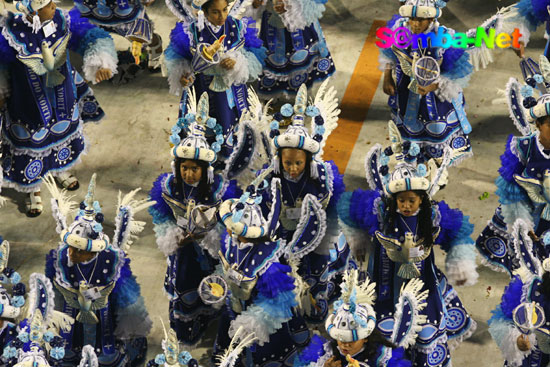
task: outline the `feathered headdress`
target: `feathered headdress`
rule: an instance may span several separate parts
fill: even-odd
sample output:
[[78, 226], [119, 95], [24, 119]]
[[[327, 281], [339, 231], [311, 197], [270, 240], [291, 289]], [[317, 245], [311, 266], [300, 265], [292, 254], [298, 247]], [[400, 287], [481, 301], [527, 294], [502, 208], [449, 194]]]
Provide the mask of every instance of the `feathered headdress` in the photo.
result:
[[103, 225], [104, 217], [99, 202], [95, 200], [96, 173], [93, 173], [85, 199], [80, 204], [80, 209], [71, 225], [67, 226], [67, 217], [76, 207], [76, 202], [72, 201], [73, 196], [67, 196], [66, 190], [59, 190], [53, 177], [49, 175], [43, 180], [52, 197], [51, 202], [53, 216], [57, 223], [56, 230], [64, 244], [83, 250], [93, 252], [101, 252], [110, 245], [127, 251], [138, 233], [143, 230], [145, 222], [134, 220], [134, 215], [140, 211], [156, 203], [145, 199], [136, 201], [135, 196], [140, 189], [133, 190], [123, 197], [120, 191], [118, 197], [117, 214], [115, 220], [115, 230], [111, 244], [108, 236], [103, 233]]
[[[420, 149], [417, 143], [407, 141], [395, 140], [399, 135], [391, 132], [398, 129], [392, 121], [389, 122], [390, 135], [392, 138], [392, 145], [383, 150], [380, 144], [377, 144], [368, 151], [365, 161], [365, 165], [366, 177], [372, 190], [377, 190], [386, 195], [393, 195], [400, 192], [414, 190], [420, 190], [425, 191], [431, 196], [435, 195], [444, 181], [447, 174], [447, 169], [451, 162], [453, 153], [450, 148], [446, 148], [440, 163], [431, 158], [428, 162], [424, 162], [424, 156], [420, 153]], [[397, 163], [392, 173], [389, 171], [390, 156], [394, 156]]]
[[234, 367], [237, 361], [239, 356], [243, 351], [246, 348], [250, 346], [257, 340], [254, 333], [244, 335], [243, 327], [241, 325], [235, 333], [230, 343], [229, 347], [225, 350], [223, 354], [217, 357], [217, 367]]
[[[516, 78], [510, 78], [506, 90], [507, 103], [509, 107], [510, 116], [518, 129], [523, 135], [529, 135], [532, 131], [532, 127], [530, 123], [534, 122], [539, 118], [550, 115], [550, 74], [550, 63], [544, 55], [541, 55], [539, 64], [530, 58], [523, 59], [520, 63], [520, 66], [525, 83], [523, 86]], [[535, 98], [535, 91], [539, 96]]]
[[[174, 146], [171, 150], [171, 154], [173, 158], [179, 158], [203, 161], [209, 163], [208, 174], [208, 182], [213, 184], [214, 176], [214, 171], [211, 164], [215, 162], [217, 157], [217, 153], [221, 150], [221, 146], [224, 142], [223, 131], [221, 125], [217, 124], [216, 119], [209, 116], [209, 101], [207, 92], [204, 92], [197, 103], [194, 89], [184, 91], [182, 106], [183, 108], [187, 104], [186, 113], [184, 117], [180, 118], [176, 124], [172, 127], [170, 141]], [[210, 146], [206, 139], [206, 132], [207, 128], [213, 130], [216, 135], [216, 141]], [[177, 167], [173, 164], [172, 168], [174, 175]]]
[[[338, 101], [335, 88], [330, 86], [327, 90], [329, 78], [321, 84], [313, 102], [308, 102], [307, 87], [304, 83], [299, 87], [294, 106], [288, 103], [282, 106], [279, 112], [274, 115], [274, 120], [271, 124], [271, 129], [270, 136], [273, 140], [273, 144], [279, 153], [282, 148], [293, 148], [303, 150], [312, 153], [311, 177], [317, 178], [318, 173], [316, 159], [322, 160], [324, 146], [328, 137], [338, 125], [338, 117], [341, 111], [338, 108]], [[279, 123], [286, 118], [291, 118], [293, 123], [281, 134], [279, 130]], [[277, 155], [273, 160], [273, 167], [275, 172], [279, 174], [279, 159]], [[305, 126], [306, 118], [311, 119], [311, 125], [309, 129]]]
[[175, 331], [171, 328], [168, 333], [161, 318], [161, 322], [164, 333], [164, 338], [161, 345], [163, 350], [163, 354], [157, 354], [154, 360], [150, 362], [146, 365], [150, 366], [152, 365], [168, 367], [198, 367], [198, 362], [194, 359], [192, 357], [190, 353], [181, 348]]
[[399, 0], [404, 3], [406, 3], [399, 8], [399, 14], [404, 17], [415, 18], [439, 18], [442, 14], [442, 10], [447, 4], [447, 0]]
[[344, 342], [351, 342], [367, 338], [372, 332], [376, 324], [376, 315], [373, 306], [376, 297], [375, 292], [376, 283], [371, 282], [367, 279], [362, 283], [359, 282], [359, 273], [357, 269], [352, 269], [345, 273], [341, 285], [342, 294], [339, 300], [335, 302], [333, 314], [329, 315], [325, 323], [327, 331], [331, 338]]
[[247, 238], [260, 238], [266, 236], [272, 239], [278, 226], [278, 221], [281, 209], [281, 186], [280, 179], [276, 178], [271, 181], [271, 188], [273, 201], [268, 218], [264, 218], [260, 204], [262, 200], [262, 191], [269, 187], [267, 181], [263, 180], [259, 185], [251, 184], [239, 199], [230, 199], [223, 202], [220, 208], [220, 215], [224, 225], [229, 230], [236, 236], [241, 236]]

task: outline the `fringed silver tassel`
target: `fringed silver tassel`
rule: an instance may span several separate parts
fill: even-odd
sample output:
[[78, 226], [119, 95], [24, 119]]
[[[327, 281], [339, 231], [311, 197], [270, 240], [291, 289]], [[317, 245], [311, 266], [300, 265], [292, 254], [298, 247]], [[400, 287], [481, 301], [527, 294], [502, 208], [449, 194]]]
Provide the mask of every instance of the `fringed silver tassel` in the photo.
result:
[[207, 180], [208, 184], [213, 184], [214, 182], [214, 168], [211, 166], [209, 166], [207, 172]]
[[32, 19], [33, 19], [32, 28], [32, 32], [36, 34], [37, 33], [39, 32], [42, 27], [42, 24], [38, 15], [36, 14], [35, 14]]
[[275, 174], [279, 174], [280, 173], [280, 169], [279, 162], [280, 160], [278, 156], [276, 155], [273, 160], [272, 167], [273, 165], [273, 170]]
[[310, 170], [310, 177], [313, 179], [317, 179], [319, 178], [318, 174], [318, 170], [316, 161], [312, 159], [311, 161]]

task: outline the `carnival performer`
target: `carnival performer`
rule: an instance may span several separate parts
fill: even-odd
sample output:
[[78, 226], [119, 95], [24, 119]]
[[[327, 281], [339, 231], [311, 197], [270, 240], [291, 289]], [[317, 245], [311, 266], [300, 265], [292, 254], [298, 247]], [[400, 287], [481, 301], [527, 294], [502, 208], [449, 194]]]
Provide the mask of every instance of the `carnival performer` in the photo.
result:
[[[171, 32], [169, 45], [165, 52], [165, 64], [171, 93], [179, 95], [193, 84], [198, 95], [208, 91], [211, 109], [210, 115], [223, 127], [224, 139], [220, 158], [226, 158], [230, 153], [232, 129], [237, 123], [242, 113], [248, 108], [246, 83], [253, 81], [260, 75], [265, 56], [265, 49], [257, 36], [257, 31], [253, 26], [253, 21], [247, 18], [239, 19], [246, 5], [241, 1], [236, 1], [231, 10], [227, 0], [192, 0], [193, 12], [178, 1], [167, 2], [170, 8], [181, 20]], [[208, 132], [209, 144], [214, 142], [212, 133]]]
[[529, 233], [532, 229], [530, 224], [519, 218], [513, 225], [513, 230], [510, 234], [512, 240], [510, 245], [518, 255], [518, 268], [510, 283], [505, 289], [501, 302], [493, 312], [489, 324], [489, 331], [501, 351], [505, 361], [505, 366], [528, 366], [532, 367], [547, 366], [550, 361], [550, 332], [546, 321], [550, 315], [549, 303], [550, 299], [550, 259], [546, 257], [539, 257], [534, 248], [534, 244]]
[[295, 0], [254, 0], [252, 4], [253, 12], [260, 15], [261, 21], [261, 28], [260, 37], [267, 49], [267, 56], [259, 84], [259, 92], [263, 97], [287, 99], [296, 95], [301, 85], [305, 84], [309, 90], [316, 82], [320, 82], [331, 76], [335, 71], [335, 67], [319, 22], [325, 10], [326, 0], [307, 0], [303, 1]]
[[[257, 184], [251, 184], [239, 199], [230, 199], [223, 202], [220, 208], [220, 215], [228, 233], [223, 241], [219, 256], [224, 277], [214, 275], [202, 281], [207, 287], [200, 287], [201, 298], [226, 302], [222, 310], [213, 356], [221, 356], [231, 343], [231, 339], [235, 334], [242, 335], [237, 341], [246, 341], [247, 336], [254, 334], [256, 342], [245, 350], [243, 359], [254, 365], [265, 366], [272, 364], [288, 364], [299, 348], [307, 344], [309, 340], [309, 331], [304, 320], [294, 309], [298, 305], [295, 282], [290, 267], [281, 263], [281, 258], [286, 250], [284, 240], [273, 240], [276, 233], [281, 205], [281, 188], [279, 179], [273, 179], [270, 186], [265, 180], [258, 179]], [[259, 203], [262, 199], [261, 192], [264, 188], [273, 191], [273, 206], [268, 216], [263, 215]], [[307, 201], [304, 205], [312, 206]]]
[[15, 308], [3, 303], [12, 313], [11, 317], [17, 319], [17, 327], [12, 329], [13, 337], [3, 349], [2, 358], [6, 366], [34, 366], [38, 367], [61, 366], [61, 361], [64, 355], [63, 341], [59, 334], [70, 329], [74, 320], [62, 313], [54, 310], [55, 302], [53, 287], [49, 279], [44, 274], [32, 273], [29, 279], [29, 291], [24, 308]]
[[[186, 344], [196, 344], [209, 324], [220, 311], [201, 301], [196, 289], [203, 278], [213, 273], [217, 260], [223, 226], [217, 223], [218, 219], [217, 212], [223, 196], [229, 186], [219, 174], [215, 174], [212, 165], [215, 161], [220, 147], [220, 143], [214, 143], [212, 147], [206, 141], [205, 132], [208, 124], [212, 127], [216, 124], [215, 120], [209, 117], [208, 95], [205, 91], [197, 102], [192, 88], [183, 92], [188, 113], [185, 118], [180, 118], [172, 130], [171, 141], [174, 145], [170, 152], [173, 158], [172, 173], [163, 173], [156, 180], [150, 194], [152, 200], [156, 201], [155, 205], [148, 209], [153, 218], [154, 228], [158, 247], [167, 257], [168, 264], [164, 286], [166, 293], [170, 300], [170, 326], [177, 334], [179, 340]], [[221, 127], [217, 126], [218, 136], [222, 136]]]
[[[368, 274], [376, 283], [376, 302], [374, 307], [378, 315], [391, 318], [397, 302], [401, 285], [409, 279], [420, 278], [428, 291], [427, 306], [420, 314], [427, 316], [427, 321], [410, 349], [413, 365], [450, 366], [451, 350], [474, 332], [476, 325], [465, 310], [452, 285], [473, 285], [478, 277], [475, 260], [476, 253], [473, 241], [470, 237], [474, 227], [459, 209], [452, 209], [444, 202], [433, 202], [431, 198], [439, 188], [438, 180], [450, 161], [451, 151], [447, 148], [441, 167], [428, 171], [424, 164], [415, 164], [414, 158], [419, 152], [419, 147], [413, 143], [408, 153], [396, 157], [398, 163], [391, 174], [388, 166], [389, 158], [393, 153], [390, 147], [382, 152], [382, 147], [377, 144], [367, 154], [365, 166], [367, 181], [372, 189], [343, 193], [338, 206], [339, 218], [345, 223], [346, 237], [354, 248], [364, 248], [367, 254]], [[447, 253], [446, 264], [447, 277], [436, 267], [433, 248], [437, 243]], [[387, 332], [384, 328], [384, 317], [378, 321], [378, 327], [383, 334]], [[373, 241], [364, 241], [370, 235]]]
[[83, 55], [84, 78], [95, 83], [108, 79], [116, 72], [117, 59], [113, 42], [108, 33], [94, 26], [80, 16], [79, 10], [74, 9], [69, 12], [56, 8], [55, 2], [48, 0], [25, 0], [16, 4], [21, 13], [15, 14], [10, 12], [0, 17], [0, 108], [6, 108], [0, 117], [2, 127], [3, 171], [3, 185], [30, 194], [26, 212], [30, 216], [38, 216], [42, 211], [40, 192], [41, 178], [49, 172], [56, 176], [63, 187], [70, 190], [77, 190], [78, 180], [67, 171], [79, 162], [86, 145], [82, 131], [83, 120], [99, 119], [102, 113], [85, 82], [71, 65], [68, 50], [73, 50]]
[[342, 289], [342, 296], [335, 305], [335, 309], [326, 322], [325, 326], [331, 340], [327, 340], [320, 336], [313, 336], [311, 342], [300, 354], [294, 362], [294, 367], [324, 367], [339, 366], [406, 367], [412, 366], [411, 362], [406, 358], [404, 349], [414, 342], [418, 333], [422, 328], [422, 324], [426, 322], [426, 317], [419, 312], [426, 307], [425, 301], [428, 291], [420, 291], [424, 285], [421, 279], [413, 279], [402, 288], [396, 310], [395, 318], [390, 318], [386, 320], [385, 328], [391, 330], [391, 339], [387, 340], [376, 327], [376, 313], [373, 308], [376, 296], [375, 291], [376, 285], [367, 279], [363, 282], [359, 282], [359, 273], [355, 269], [348, 272], [344, 277], [344, 282], [340, 285]]
[[[418, 44], [410, 44], [405, 48], [390, 47], [389, 43], [384, 42], [385, 46], [380, 49], [380, 68], [384, 73], [383, 90], [389, 97], [388, 104], [391, 109], [391, 118], [397, 126], [403, 138], [407, 141], [417, 143], [421, 149], [420, 159], [436, 158], [441, 161], [445, 147], [451, 148], [454, 152], [451, 162], [452, 166], [473, 155], [468, 135], [472, 129], [466, 116], [463, 92], [474, 69], [470, 61], [475, 58], [476, 66], [483, 54], [482, 50], [455, 48], [432, 47], [425, 36]], [[407, 0], [400, 8], [398, 13], [386, 24], [393, 32], [402, 27], [408, 29], [412, 35], [426, 35], [430, 32], [454, 35], [456, 31], [442, 25], [438, 21], [446, 4], [445, 0]]]
[[125, 251], [143, 228], [145, 223], [136, 221], [133, 215], [155, 203], [145, 200], [138, 200], [134, 198], [139, 189], [131, 192], [119, 199], [115, 221], [115, 231], [111, 242], [100, 224], [105, 220], [98, 201], [94, 198], [96, 174], [93, 174], [85, 200], [80, 204], [80, 208], [73, 223], [67, 226], [67, 215], [77, 205], [68, 198], [65, 191], [58, 191], [51, 176], [47, 177], [45, 182], [52, 196], [52, 211], [61, 240], [59, 247], [48, 254], [46, 260], [46, 275], [52, 282], [55, 288], [58, 309], [75, 320], [74, 326], [60, 334], [64, 340], [64, 364], [77, 364], [82, 347], [89, 344], [94, 347], [98, 355], [99, 366], [137, 366], [144, 361], [147, 349], [146, 337], [152, 326], [140, 292], [140, 287], [130, 268], [130, 260]]
[[[249, 123], [241, 121], [235, 139], [233, 153], [226, 162], [225, 177], [232, 178], [240, 171], [237, 181], [244, 187], [243, 180], [250, 177], [245, 171], [255, 165], [247, 162], [263, 162], [268, 166], [255, 174], [268, 181], [275, 179], [280, 180], [282, 188], [282, 208], [280, 220], [281, 224], [277, 233], [278, 238], [284, 240], [290, 250], [285, 254], [286, 260], [297, 266], [295, 276], [300, 276], [309, 290], [301, 289], [297, 292], [311, 295], [311, 302], [305, 302], [303, 311], [308, 321], [319, 323], [325, 320], [330, 302], [338, 297], [338, 275], [350, 265], [355, 266], [350, 260], [350, 252], [344, 237], [339, 230], [336, 204], [341, 194], [345, 189], [342, 176], [333, 162], [322, 161], [323, 148], [327, 138], [337, 125], [339, 111], [335, 88], [328, 88], [328, 80], [321, 85], [313, 103], [307, 104], [307, 87], [304, 83], [298, 92], [295, 105], [286, 104], [273, 116], [268, 113], [269, 105], [263, 106], [250, 100], [254, 116]], [[268, 215], [271, 206], [274, 201], [269, 190], [265, 190], [261, 205], [264, 215]], [[319, 228], [310, 228], [314, 234], [306, 233], [311, 209], [320, 219]], [[292, 123], [282, 135], [279, 130], [279, 123], [286, 118], [292, 118]], [[266, 125], [271, 127], [270, 135], [272, 142], [267, 144], [268, 138], [260, 133]], [[315, 203], [311, 208], [302, 204], [308, 194]], [[311, 119], [311, 129], [306, 128], [305, 119]], [[240, 120], [247, 120], [246, 115]]]
[[[1, 306], [0, 317], [0, 350], [3, 351], [17, 336], [17, 323], [21, 318], [23, 313], [21, 309], [25, 304], [25, 300], [26, 288], [25, 284], [21, 282], [21, 276], [15, 271], [7, 266], [9, 258], [10, 248], [9, 242], [0, 236], [0, 302]], [[0, 363], [5, 364], [9, 359], [2, 355], [0, 357]], [[11, 286], [12, 291], [10, 295], [4, 284]]]
[[162, 53], [162, 40], [160, 35], [154, 32], [154, 25], [145, 9], [156, 0], [74, 0], [74, 4], [84, 17], [94, 24], [112, 33], [118, 34], [131, 42], [130, 52], [119, 52], [119, 58], [118, 72], [112, 82], [120, 84], [131, 81], [141, 70], [140, 66], [142, 51], [145, 46], [147, 55], [147, 65], [150, 70], [160, 69], [161, 64], [160, 60]]
[[[519, 62], [527, 85], [523, 85], [514, 78], [510, 78], [507, 87], [507, 101], [511, 118], [522, 136], [509, 135], [504, 153], [501, 157], [501, 165], [496, 183], [500, 204], [486, 227], [476, 241], [476, 245], [482, 256], [482, 261], [494, 270], [506, 272], [510, 275], [518, 268], [517, 255], [510, 244], [513, 224], [519, 217], [530, 223], [532, 229], [531, 234], [535, 240], [535, 249], [543, 257], [549, 255], [537, 237], [543, 238], [550, 228], [550, 215], [547, 188], [550, 178], [550, 115], [547, 108], [550, 102], [550, 93], [547, 89], [546, 81], [550, 81], [550, 64], [547, 58], [542, 54], [539, 65], [529, 58]], [[540, 93], [537, 98], [535, 92]]]

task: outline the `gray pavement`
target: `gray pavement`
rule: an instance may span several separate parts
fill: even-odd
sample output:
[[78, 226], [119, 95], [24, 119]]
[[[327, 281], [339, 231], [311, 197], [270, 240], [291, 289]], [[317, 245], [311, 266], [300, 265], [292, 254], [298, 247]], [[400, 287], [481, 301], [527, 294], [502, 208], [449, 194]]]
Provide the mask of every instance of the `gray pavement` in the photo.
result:
[[[177, 118], [179, 97], [169, 95], [166, 80], [159, 74], [145, 73], [128, 85], [116, 86], [106, 83], [94, 87], [95, 94], [108, 115], [100, 124], [87, 126], [85, 130], [89, 143], [89, 151], [75, 171], [82, 187], [76, 192], [78, 200], [83, 198], [87, 181], [95, 171], [98, 175], [98, 195], [106, 216], [106, 233], [112, 235], [116, 198], [119, 190], [126, 192], [136, 187], [142, 187], [144, 197], [157, 175], [170, 169], [170, 161], [168, 141], [169, 131]], [[516, 133], [505, 106], [491, 104], [498, 88], [503, 89], [510, 76], [520, 77], [517, 57], [510, 49], [495, 52], [496, 61], [486, 69], [475, 74], [465, 92], [468, 116], [473, 128], [471, 138], [475, 156], [450, 171], [450, 182], [445, 190], [437, 194], [436, 199], [446, 201], [453, 207], [458, 207], [470, 216], [475, 226], [475, 236], [481, 231], [497, 205], [494, 182], [507, 135]], [[338, 71], [333, 80], [342, 98], [373, 20], [390, 18], [400, 5], [399, 1], [373, 0], [329, 0], [322, 23], [324, 32]], [[12, 244], [10, 263], [26, 280], [30, 273], [43, 271], [45, 254], [57, 244], [58, 238], [49, 206], [49, 193], [43, 192], [45, 211], [40, 217], [32, 219], [24, 216], [24, 195], [5, 189], [2, 194], [10, 199], [0, 211], [0, 234]], [[508, 280], [506, 276], [480, 267], [480, 278], [476, 286], [458, 289], [462, 300], [478, 324], [478, 331], [452, 354], [454, 366], [501, 366], [503, 361], [498, 349], [488, 333], [486, 320], [497, 303]], [[166, 263], [163, 255], [157, 250], [150, 219], [146, 213], [141, 213], [138, 218], [149, 222], [138, 240], [133, 244], [130, 254], [134, 273], [137, 277], [154, 324], [150, 339], [150, 359], [159, 352], [162, 333], [159, 317], [167, 321], [168, 302], [162, 288]], [[380, 84], [347, 167], [342, 167], [348, 189], [367, 188], [363, 170], [363, 159], [370, 146], [378, 142], [385, 144], [389, 114]], [[477, 0], [450, 1], [441, 19], [442, 23], [462, 32], [476, 26], [496, 11], [497, 7], [509, 5], [513, 1]], [[149, 11], [166, 46], [169, 32], [176, 20], [160, 0]], [[533, 37], [527, 54], [537, 59], [544, 46], [542, 28]], [[197, 358], [212, 346], [215, 329], [213, 325], [208, 337], [192, 352]], [[125, 40], [117, 38], [117, 47], [123, 49], [129, 46]], [[437, 252], [438, 265], [443, 266], [444, 254]], [[479, 200], [479, 196], [486, 191], [490, 193], [489, 199]], [[69, 7], [70, 3], [62, 2], [61, 7]], [[356, 107], [343, 105], [342, 109]]]

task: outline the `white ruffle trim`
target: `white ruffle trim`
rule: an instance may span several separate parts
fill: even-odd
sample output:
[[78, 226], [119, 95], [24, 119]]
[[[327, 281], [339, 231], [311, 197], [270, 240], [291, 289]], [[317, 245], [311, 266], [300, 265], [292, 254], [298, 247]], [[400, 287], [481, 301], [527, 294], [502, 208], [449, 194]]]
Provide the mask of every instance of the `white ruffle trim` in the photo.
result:
[[231, 50], [225, 54], [226, 58], [229, 58], [235, 61], [235, 64], [233, 68], [229, 70], [224, 70], [222, 77], [226, 86], [245, 84], [249, 81], [249, 60], [242, 51], [247, 52], [244, 50]]
[[112, 39], [102, 38], [103, 39], [98, 39], [94, 45], [84, 53], [83, 62], [83, 68], [84, 78], [93, 84], [97, 84], [95, 80], [97, 71], [100, 69], [109, 69], [113, 75], [117, 73], [118, 58], [110, 52], [96, 49], [96, 46], [110, 47], [107, 43], [110, 43], [114, 50], [114, 45]]
[[284, 0], [285, 7], [286, 11], [279, 15], [283, 23], [289, 32], [294, 32], [298, 30], [302, 30], [322, 17], [325, 7], [323, 4], [318, 3], [314, 0]]
[[139, 296], [138, 300], [133, 304], [121, 310], [117, 314], [117, 326], [114, 332], [115, 336], [123, 340], [138, 337], [146, 337], [149, 333], [152, 327], [152, 322], [145, 308], [143, 297]]
[[391, 59], [387, 57], [381, 52], [380, 52], [378, 57], [379, 65], [378, 69], [383, 72], [384, 72], [387, 70], [388, 66], [389, 65], [391, 69], [394, 69], [395, 67], [395, 62]]
[[452, 351], [458, 347], [462, 342], [470, 338], [476, 330], [477, 328], [477, 324], [472, 318], [470, 326], [466, 332], [465, 332], [461, 335], [454, 338], [449, 338], [447, 342], [449, 350]]
[[185, 235], [185, 231], [181, 227], [177, 226], [174, 222], [169, 221], [154, 226], [154, 231], [156, 235], [156, 242], [159, 249], [165, 256], [169, 256], [175, 252], [178, 248], [178, 243], [183, 239]]
[[[448, 102], [452, 103], [452, 101], [458, 98], [460, 93], [463, 91], [461, 86], [454, 80], [449, 79], [444, 76], [440, 76], [439, 83], [439, 87], [434, 92], [438, 99], [442, 101]], [[470, 77], [466, 77], [465, 79]]]
[[530, 209], [526, 203], [522, 202], [518, 202], [511, 204], [501, 205], [501, 211], [504, 221], [507, 225], [507, 229], [509, 233], [513, 233], [513, 223], [515, 223], [517, 219], [521, 218], [526, 222], [533, 228], [533, 218]]
[[186, 74], [193, 75], [191, 64], [188, 60], [181, 58], [183, 59], [168, 60], [163, 57], [163, 74], [167, 76], [169, 87], [169, 93], [179, 96], [182, 94], [183, 90], [180, 80], [182, 76]]
[[520, 15], [516, 6], [511, 6], [502, 10], [497, 16], [497, 20], [495, 29], [497, 34], [504, 33], [511, 34], [517, 27], [522, 35], [519, 40], [524, 42], [526, 47], [530, 39], [530, 32], [527, 25], [527, 20]]
[[224, 231], [224, 227], [222, 224], [218, 223], [216, 227], [207, 232], [206, 236], [199, 242], [199, 246], [204, 250], [208, 252], [213, 258], [218, 258], [218, 253], [221, 248], [221, 235]]
[[[523, 359], [531, 353], [531, 350], [523, 352], [518, 349], [517, 344], [517, 338], [522, 334], [520, 330], [516, 328], [512, 322], [501, 320], [494, 320], [489, 327], [489, 332], [501, 351], [504, 358], [508, 363], [509, 366], [521, 366]], [[533, 332], [528, 337], [532, 346], [536, 345], [536, 338]]]
[[453, 285], [457, 285], [457, 281], [467, 280], [464, 284], [461, 284], [461, 286], [469, 286], [474, 285], [477, 281], [479, 275], [476, 269], [477, 267], [475, 260], [452, 260], [446, 262], [446, 275], [449, 281]]

